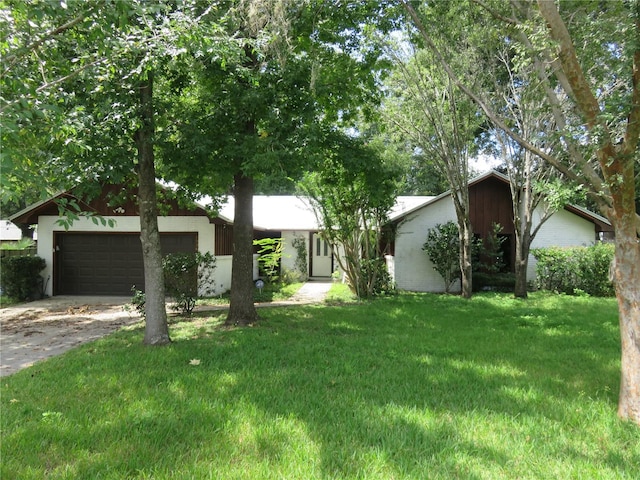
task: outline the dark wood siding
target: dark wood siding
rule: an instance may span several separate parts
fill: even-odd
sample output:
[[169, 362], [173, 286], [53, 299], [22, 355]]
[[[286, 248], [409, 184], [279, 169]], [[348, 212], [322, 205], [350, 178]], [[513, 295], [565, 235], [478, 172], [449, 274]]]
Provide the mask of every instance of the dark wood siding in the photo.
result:
[[504, 239], [503, 246], [504, 250], [503, 259], [506, 263], [506, 269], [510, 271], [514, 270], [513, 260], [515, 256], [515, 230], [513, 221], [512, 198], [509, 184], [496, 177], [489, 177], [483, 181], [469, 186], [470, 220], [473, 228], [473, 232], [476, 237], [485, 241], [492, 229], [493, 223], [498, 223], [502, 226], [501, 235]]
[[233, 226], [229, 224], [215, 224], [215, 241], [214, 252], [216, 256], [227, 255], [233, 255]]
[[[59, 232], [54, 235], [54, 295], [130, 295], [132, 286], [144, 291], [144, 273], [140, 237], [139, 233], [79, 233]], [[161, 234], [163, 254], [182, 252], [194, 252], [197, 248], [197, 234], [193, 233]]]
[[514, 234], [514, 227], [512, 213], [512, 205], [511, 194], [509, 185], [499, 179], [490, 178], [469, 187], [470, 219], [475, 234], [484, 239], [490, 231], [493, 223], [499, 223], [502, 227], [502, 233], [507, 234]]

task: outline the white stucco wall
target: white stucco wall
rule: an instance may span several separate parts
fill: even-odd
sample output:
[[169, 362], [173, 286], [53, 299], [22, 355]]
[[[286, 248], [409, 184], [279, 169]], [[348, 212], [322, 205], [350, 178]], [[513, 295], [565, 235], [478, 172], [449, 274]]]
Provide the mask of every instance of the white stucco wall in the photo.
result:
[[[437, 224], [442, 224], [455, 219], [455, 210], [451, 197], [445, 197], [433, 203], [428, 206], [408, 215], [406, 220], [399, 225], [395, 243], [395, 251], [394, 266], [396, 286], [400, 289], [413, 291], [434, 292], [443, 292], [445, 287], [441, 276], [434, 270], [433, 265], [422, 248], [427, 236], [427, 232]], [[459, 289], [459, 285], [453, 285], [452, 291]]]
[[305, 242], [307, 254], [306, 273], [308, 276], [309, 262], [309, 253], [310, 249], [309, 240], [309, 231], [282, 231], [283, 245], [283, 253], [281, 263], [282, 268], [292, 271], [296, 271], [297, 250], [293, 246], [293, 241], [297, 238], [303, 238]]
[[[442, 278], [434, 269], [422, 247], [426, 239], [428, 230], [449, 220], [456, 221], [455, 211], [451, 197], [445, 197], [409, 215], [406, 221], [399, 226], [396, 239], [395, 256], [392, 262], [396, 284], [398, 288], [411, 291], [444, 292], [444, 286]], [[532, 248], [556, 246], [563, 247], [592, 245], [595, 240], [595, 229], [593, 223], [565, 210], [559, 210], [544, 223], [533, 242]], [[536, 261], [530, 254], [527, 275], [528, 280], [534, 280]], [[450, 290], [459, 291], [460, 287], [458, 281]], [[541, 214], [534, 214], [534, 223], [539, 220]]]
[[[214, 253], [214, 242], [215, 228], [205, 216], [173, 216], [171, 217], [158, 217], [158, 225], [160, 232], [196, 232], [198, 236], [198, 250], [202, 253]], [[38, 222], [39, 237], [37, 247], [38, 255], [44, 259], [47, 265], [42, 274], [45, 280], [46, 286], [45, 293], [52, 296], [53, 288], [53, 258], [54, 248], [53, 241], [54, 233], [58, 232], [65, 233], [64, 228], [55, 222], [60, 218], [56, 216], [40, 216]], [[94, 224], [90, 219], [82, 218], [73, 223], [69, 232], [135, 233], [140, 231], [140, 221], [138, 216], [119, 216], [115, 217], [103, 217], [107, 220], [112, 219], [116, 221], [116, 225], [112, 227]], [[218, 284], [225, 285], [225, 291], [229, 288], [231, 281], [230, 267], [225, 269], [224, 262], [218, 263], [217, 259], [217, 266], [215, 274], [216, 280], [216, 293], [219, 293]]]
[[[531, 248], [554, 247], [563, 247], [586, 246], [593, 245], [596, 239], [595, 232], [595, 227], [593, 223], [574, 214], [563, 209], [555, 213], [543, 224], [532, 243]], [[531, 254], [529, 258], [527, 272], [527, 279], [532, 281], [535, 277], [535, 270], [537, 262]]]

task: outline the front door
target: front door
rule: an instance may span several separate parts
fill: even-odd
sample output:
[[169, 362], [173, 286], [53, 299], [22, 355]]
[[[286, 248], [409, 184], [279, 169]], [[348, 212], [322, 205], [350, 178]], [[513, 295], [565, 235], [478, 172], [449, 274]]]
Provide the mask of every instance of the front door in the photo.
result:
[[331, 276], [332, 270], [332, 250], [330, 244], [317, 233], [312, 235], [312, 260], [311, 277], [327, 277]]

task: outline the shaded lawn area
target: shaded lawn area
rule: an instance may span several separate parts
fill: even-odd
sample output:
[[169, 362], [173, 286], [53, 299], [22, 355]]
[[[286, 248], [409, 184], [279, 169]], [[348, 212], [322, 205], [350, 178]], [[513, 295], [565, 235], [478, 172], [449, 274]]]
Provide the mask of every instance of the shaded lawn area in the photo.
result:
[[173, 345], [163, 348], [141, 346], [142, 329], [120, 332], [3, 379], [1, 403], [2, 447], [1, 478], [277, 479], [385, 479], [640, 478], [640, 429], [615, 417], [619, 375], [619, 335], [615, 300], [534, 294], [528, 302], [497, 294], [481, 294], [468, 301], [451, 295], [403, 294], [366, 303], [337, 306], [315, 306], [260, 309], [264, 321], [251, 329], [223, 329], [224, 314], [176, 321], [172, 326]]

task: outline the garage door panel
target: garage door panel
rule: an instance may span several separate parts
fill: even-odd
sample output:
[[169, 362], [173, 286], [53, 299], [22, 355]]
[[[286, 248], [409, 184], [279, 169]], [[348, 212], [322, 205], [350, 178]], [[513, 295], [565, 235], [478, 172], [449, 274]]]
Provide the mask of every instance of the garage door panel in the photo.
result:
[[[54, 261], [54, 294], [93, 295], [130, 295], [132, 286], [144, 290], [144, 272], [140, 234], [57, 233], [55, 240], [56, 255]], [[161, 234], [162, 253], [189, 252], [197, 251], [197, 233], [185, 233], [183, 234]]]

